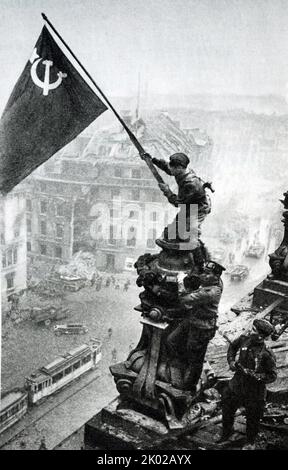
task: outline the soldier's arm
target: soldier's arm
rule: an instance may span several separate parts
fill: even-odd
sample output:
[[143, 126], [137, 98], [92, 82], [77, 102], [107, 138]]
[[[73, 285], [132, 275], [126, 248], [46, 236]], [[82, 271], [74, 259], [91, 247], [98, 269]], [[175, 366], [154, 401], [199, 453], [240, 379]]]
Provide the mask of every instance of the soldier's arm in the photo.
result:
[[178, 207], [179, 201], [179, 200], [178, 196], [171, 191], [170, 194], [167, 195], [167, 198], [170, 203], [176, 207]]
[[182, 196], [181, 198], [175, 194], [170, 190], [166, 195], [169, 202], [176, 207], [177, 207], [181, 204], [191, 204], [196, 203], [195, 199], [198, 195], [199, 194], [195, 186], [192, 182], [184, 182], [182, 187], [181, 190]]
[[182, 295], [180, 301], [187, 309], [191, 308], [197, 305], [204, 305], [214, 301], [218, 301], [221, 296], [222, 290], [220, 286], [213, 286], [212, 288], [206, 289], [202, 287], [191, 293]]
[[171, 176], [172, 174], [169, 167], [168, 163], [164, 160], [162, 159], [152, 158], [152, 163], [166, 173]]
[[170, 203], [176, 207], [178, 207], [178, 199], [177, 195], [173, 193], [167, 184], [158, 183], [161, 190], [167, 198]]
[[229, 365], [230, 367], [232, 363], [235, 363], [236, 354], [240, 348], [243, 341], [244, 337], [245, 336], [241, 335], [232, 342], [230, 344], [228, 348], [227, 355], [227, 361]]
[[272, 383], [277, 379], [277, 375], [276, 360], [275, 356], [273, 352], [269, 350], [265, 356], [264, 361], [265, 372], [261, 373], [257, 373], [255, 374], [257, 379], [267, 384]]

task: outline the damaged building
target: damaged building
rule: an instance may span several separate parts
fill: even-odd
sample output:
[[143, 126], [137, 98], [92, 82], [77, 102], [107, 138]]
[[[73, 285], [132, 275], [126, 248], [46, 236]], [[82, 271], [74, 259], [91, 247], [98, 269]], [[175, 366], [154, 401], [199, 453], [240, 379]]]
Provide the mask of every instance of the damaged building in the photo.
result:
[[[154, 241], [160, 234], [159, 229], [165, 221], [163, 207], [168, 207], [166, 200], [160, 192], [147, 166], [140, 158], [123, 130], [110, 128], [90, 134], [86, 131], [62, 151], [47, 162], [21, 185], [26, 195], [26, 209], [28, 278], [37, 277], [37, 272], [41, 272], [43, 277], [55, 265], [68, 262], [74, 253], [82, 249], [93, 251], [97, 258], [97, 267], [101, 270], [115, 271], [130, 270], [140, 252], [156, 250]], [[173, 153], [181, 151], [187, 153], [190, 157], [192, 165], [202, 162], [208, 166], [213, 145], [210, 138], [200, 129], [181, 129], [178, 122], [172, 120], [165, 112], [132, 122], [130, 113], [123, 113], [128, 124], [141, 140], [146, 151], [159, 158], [166, 158]]]
[[3, 199], [0, 208], [0, 231], [2, 259], [1, 274], [1, 280], [2, 302], [7, 301], [14, 294], [26, 288], [27, 261], [26, 236], [25, 200], [20, 190], [15, 190]]

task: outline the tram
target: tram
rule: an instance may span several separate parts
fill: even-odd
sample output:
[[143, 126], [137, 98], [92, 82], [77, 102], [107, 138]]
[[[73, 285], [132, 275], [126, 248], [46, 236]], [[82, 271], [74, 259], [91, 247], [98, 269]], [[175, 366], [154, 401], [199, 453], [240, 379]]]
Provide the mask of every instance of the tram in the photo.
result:
[[28, 404], [28, 396], [27, 392], [19, 388], [15, 388], [5, 393], [1, 394], [0, 411], [0, 433], [2, 432], [22, 418], [23, 415], [27, 412]]
[[95, 367], [101, 358], [101, 341], [94, 339], [88, 344], [84, 344], [76, 348], [57, 358], [57, 359], [33, 373], [28, 377], [25, 378], [25, 388], [28, 394], [28, 398], [29, 404], [33, 405], [40, 400], [52, 394], [63, 387], [89, 370]]
[[5, 393], [1, 394], [0, 411], [0, 434], [23, 417], [27, 411], [29, 407], [38, 402], [43, 398], [52, 394], [83, 374], [89, 370], [94, 368], [101, 359], [102, 354], [101, 351], [102, 344], [100, 340], [92, 338], [88, 344], [84, 344], [59, 357], [51, 363], [41, 368], [31, 375], [25, 378], [25, 389], [15, 388]]

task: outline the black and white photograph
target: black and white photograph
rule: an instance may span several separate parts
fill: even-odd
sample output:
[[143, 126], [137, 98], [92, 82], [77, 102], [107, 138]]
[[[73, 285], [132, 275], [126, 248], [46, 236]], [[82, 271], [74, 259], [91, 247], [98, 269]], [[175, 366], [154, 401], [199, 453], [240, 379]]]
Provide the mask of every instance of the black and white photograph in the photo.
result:
[[192, 464], [196, 451], [288, 450], [288, 2], [281, 0], [0, 0], [0, 301], [0, 359], [0, 449], [9, 451], [68, 450], [94, 450], [93, 463], [127, 468], [137, 464]]

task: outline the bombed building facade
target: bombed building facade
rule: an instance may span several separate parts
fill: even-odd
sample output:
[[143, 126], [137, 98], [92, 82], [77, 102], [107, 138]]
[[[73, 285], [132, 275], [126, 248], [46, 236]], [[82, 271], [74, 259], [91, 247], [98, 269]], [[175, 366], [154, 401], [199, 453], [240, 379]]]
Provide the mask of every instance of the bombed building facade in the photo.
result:
[[[168, 205], [146, 165], [140, 158], [125, 132], [116, 126], [96, 131], [87, 130], [60, 152], [43, 165], [17, 187], [17, 194], [21, 193], [26, 215], [23, 231], [26, 240], [22, 247], [21, 278], [27, 278], [29, 282], [45, 276], [57, 265], [69, 262], [73, 254], [82, 249], [92, 251], [97, 258], [97, 269], [115, 271], [130, 270], [141, 251], [155, 251], [155, 239], [161, 235], [158, 228], [166, 224]], [[158, 158], [166, 158], [174, 152], [183, 151], [189, 155], [192, 167], [203, 177], [212, 177], [216, 184], [225, 168], [232, 167], [244, 175], [243, 183], [248, 184], [250, 179], [245, 176], [245, 168], [252, 159], [265, 178], [266, 170], [262, 162], [267, 162], [267, 154], [278, 155], [274, 160], [280, 166], [287, 147], [286, 125], [281, 116], [259, 116], [236, 110], [230, 113], [218, 111], [183, 111], [179, 113], [153, 112], [133, 123], [129, 113], [122, 113], [127, 123], [143, 144], [145, 150]], [[266, 182], [261, 189], [269, 205], [271, 180]], [[12, 265], [6, 262], [3, 254], [3, 268], [10, 272]], [[228, 178], [227, 187], [220, 190], [229, 193], [232, 178]], [[170, 206], [169, 216], [173, 218], [173, 210]], [[260, 225], [262, 215], [257, 213]], [[5, 292], [7, 282], [2, 283]], [[237, 187], [232, 190], [236, 197]], [[221, 193], [217, 189], [216, 198]], [[278, 218], [274, 224], [279, 225]]]
[[[125, 133], [117, 128], [99, 131], [92, 134], [84, 133], [62, 151], [51, 159], [20, 185], [25, 193], [27, 238], [28, 280], [35, 279], [40, 271], [43, 277], [56, 265], [68, 262], [74, 253], [80, 250], [92, 251], [96, 256], [98, 270], [119, 271], [124, 269], [131, 270], [134, 262], [143, 250], [152, 252], [156, 249], [154, 241], [160, 235], [159, 230], [165, 220], [165, 209], [168, 205], [146, 165], [140, 158]], [[164, 112], [145, 120], [139, 119], [133, 126], [129, 113], [126, 117], [127, 122], [141, 139], [146, 150], [153, 155], [164, 159], [173, 153], [181, 150], [190, 156], [191, 164], [200, 160], [209, 163], [212, 149], [212, 142], [206, 134], [197, 129], [181, 130], [178, 123], [174, 121]]]
[[1, 276], [1, 285], [2, 301], [4, 302], [9, 299], [11, 295], [20, 291], [26, 288], [27, 261], [26, 250], [26, 229], [25, 206], [25, 200], [22, 191], [15, 191], [3, 199], [0, 208], [0, 226], [1, 248], [2, 257]]

